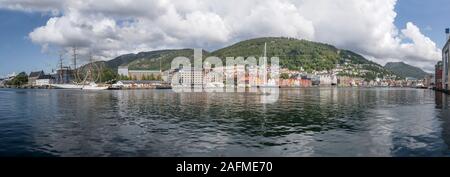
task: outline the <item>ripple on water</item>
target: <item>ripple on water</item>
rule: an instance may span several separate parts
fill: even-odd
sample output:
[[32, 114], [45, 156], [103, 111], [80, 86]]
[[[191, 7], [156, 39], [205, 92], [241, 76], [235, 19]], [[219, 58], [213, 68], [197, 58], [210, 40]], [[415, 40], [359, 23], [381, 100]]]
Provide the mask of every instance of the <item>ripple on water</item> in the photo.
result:
[[141, 90], [90, 92], [59, 90], [0, 90], [0, 155], [11, 154], [33, 154], [39, 156], [53, 155], [58, 156], [430, 156], [450, 154], [448, 149], [450, 142], [450, 115], [448, 109], [449, 97], [426, 90], [398, 89], [313, 88], [315, 89], [282, 89], [277, 103], [264, 105], [259, 103], [260, 95], [249, 93], [184, 93], [180, 94], [163, 90]]

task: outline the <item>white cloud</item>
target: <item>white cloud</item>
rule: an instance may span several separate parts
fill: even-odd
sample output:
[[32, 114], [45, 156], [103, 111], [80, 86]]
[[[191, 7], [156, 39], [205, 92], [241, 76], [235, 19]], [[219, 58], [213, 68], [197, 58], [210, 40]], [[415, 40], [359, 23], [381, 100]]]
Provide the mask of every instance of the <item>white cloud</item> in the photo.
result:
[[0, 0], [0, 7], [10, 9], [26, 11], [49, 12], [56, 15], [48, 21], [46, 25], [35, 29], [29, 35], [32, 41], [43, 46], [70, 46], [77, 45], [91, 48], [93, 52], [102, 57], [109, 58], [125, 53], [167, 48], [201, 47], [211, 50], [245, 39], [264, 36], [283, 36], [300, 38], [329, 43], [339, 47], [353, 50], [381, 63], [389, 61], [403, 61], [427, 68], [440, 58], [440, 50], [433, 41], [421, 33], [420, 29], [412, 22], [407, 23], [405, 29], [400, 29], [394, 25], [396, 14], [395, 10], [396, 0], [299, 0], [295, 1], [285, 0], [248, 0], [244, 1], [236, 0], [223, 1], [219, 0], [186, 0], [182, 1], [158, 0], [83, 0], [76, 1], [64, 0]]
[[5, 8], [13, 10], [18, 10], [30, 12], [35, 11], [50, 12], [55, 15], [58, 14], [63, 6], [64, 1], [58, 0], [37, 0], [39, 1], [33, 0], [0, 0], [0, 8]]

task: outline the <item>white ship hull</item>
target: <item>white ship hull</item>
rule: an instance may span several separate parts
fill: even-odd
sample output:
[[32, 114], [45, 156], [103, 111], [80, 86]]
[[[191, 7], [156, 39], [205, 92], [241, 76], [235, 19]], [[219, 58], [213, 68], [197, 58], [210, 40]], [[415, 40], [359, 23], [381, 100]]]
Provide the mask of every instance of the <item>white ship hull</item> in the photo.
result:
[[102, 87], [95, 84], [96, 85], [83, 85], [67, 84], [51, 84], [51, 86], [60, 89], [68, 89], [85, 90], [106, 90], [110, 87]]
[[110, 87], [106, 87], [92, 86], [85, 86], [81, 88], [83, 89], [81, 90], [106, 90]]
[[82, 89], [83, 86], [82, 85], [68, 84], [51, 84], [51, 86], [56, 88], [63, 89]]

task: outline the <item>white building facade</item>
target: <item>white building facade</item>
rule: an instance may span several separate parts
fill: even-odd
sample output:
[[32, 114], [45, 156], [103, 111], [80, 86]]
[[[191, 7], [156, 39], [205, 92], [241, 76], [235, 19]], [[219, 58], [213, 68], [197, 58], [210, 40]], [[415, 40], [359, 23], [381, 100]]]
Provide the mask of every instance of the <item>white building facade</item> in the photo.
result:
[[184, 68], [179, 71], [179, 79], [181, 82], [180, 84], [183, 86], [187, 87], [191, 87], [192, 85], [201, 86], [203, 85], [203, 70], [199, 68]]
[[128, 78], [129, 75], [128, 66], [119, 66], [118, 69], [118, 74], [121, 76], [127, 76]]
[[37, 79], [36, 82], [36, 86], [46, 86], [52, 84], [53, 84], [51, 79]]

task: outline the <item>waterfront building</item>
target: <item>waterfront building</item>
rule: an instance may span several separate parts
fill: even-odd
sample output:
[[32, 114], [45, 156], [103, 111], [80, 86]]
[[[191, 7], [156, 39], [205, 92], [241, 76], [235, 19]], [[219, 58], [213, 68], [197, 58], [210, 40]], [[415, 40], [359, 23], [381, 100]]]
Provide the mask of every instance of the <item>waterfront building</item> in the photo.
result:
[[442, 61], [439, 61], [435, 66], [435, 89], [443, 89], [443, 83], [442, 85], [443, 81], [442, 79], [443, 73], [442, 75], [443, 69]]
[[306, 77], [302, 77], [300, 81], [300, 87], [312, 87], [312, 80]]
[[165, 70], [167, 71], [163, 71], [161, 74], [161, 80], [165, 82], [166, 83], [170, 83], [172, 82], [172, 78], [174, 73], [178, 72], [178, 70]]
[[313, 86], [317, 86], [320, 85], [320, 76], [314, 74], [310, 74], [306, 76], [308, 77], [307, 78], [311, 80]]
[[124, 76], [128, 77], [129, 75], [128, 70], [128, 66], [119, 66], [118, 69], [118, 75], [123, 76]]
[[28, 77], [28, 85], [31, 86], [35, 86], [36, 84], [36, 80], [40, 77], [44, 75], [44, 72], [42, 71], [37, 71], [35, 72], [31, 72], [29, 76]]
[[331, 85], [331, 80], [332, 82], [331, 75], [327, 74], [321, 74], [320, 76], [319, 74], [320, 85], [323, 86], [327, 86]]
[[450, 51], [449, 53], [450, 45], [450, 39], [449, 35], [450, 31], [447, 27], [446, 31], [447, 39], [446, 39], [447, 41], [442, 51], [442, 63], [443, 67], [442, 78], [443, 89], [448, 90], [449, 90], [449, 77], [450, 79], [449, 65]]
[[337, 79], [336, 75], [332, 74], [321, 74], [323, 75], [319, 75], [320, 81], [320, 85], [322, 86], [326, 86], [337, 85]]
[[346, 87], [351, 86], [352, 86], [352, 82], [353, 82], [352, 78], [348, 76], [338, 76], [338, 86]]
[[129, 71], [128, 66], [119, 66], [118, 70], [118, 74], [122, 76], [125, 76], [130, 78], [133, 80], [148, 80], [147, 78], [153, 77], [155, 79], [158, 77], [162, 77], [162, 71], [160, 70], [130, 70]]
[[149, 80], [145, 78], [148, 78], [153, 77], [155, 79], [162, 76], [162, 72], [159, 70], [129, 70], [128, 73], [128, 77], [133, 79], [134, 80]]
[[289, 78], [291, 79], [279, 79], [279, 84], [277, 84], [281, 87], [301, 87], [301, 77], [300, 79], [294, 78], [296, 79], [292, 78]]
[[178, 81], [179, 79], [181, 85], [186, 87], [190, 87], [193, 85], [198, 85], [196, 86], [203, 85], [203, 70], [200, 68], [181, 68], [183, 69], [179, 70], [178, 77], [179, 75]]
[[248, 71], [246, 78], [247, 78], [246, 81], [246, 85], [247, 83], [249, 87], [254, 87], [258, 86], [259, 82], [261, 82], [258, 75], [259, 72], [257, 71], [260, 70], [256, 67], [250, 67], [249, 66]]
[[[306, 74], [296, 73], [294, 75], [293, 73], [290, 79], [289, 78], [288, 85], [291, 87], [311, 87], [312, 85], [312, 81], [308, 77]], [[283, 81], [283, 79], [280, 79], [281, 84], [280, 85], [282, 88], [284, 83], [286, 86], [286, 81]]]
[[434, 76], [430, 74], [428, 76], [427, 74], [423, 80], [423, 83], [424, 87], [428, 88], [432, 88], [435, 84], [434, 81], [433, 77], [434, 79]]
[[35, 82], [37, 83], [34, 85], [39, 86], [47, 86], [51, 84], [54, 84], [55, 79], [50, 75], [41, 75]]
[[145, 89], [154, 88], [162, 85], [162, 83], [161, 81], [157, 81], [139, 80], [121, 80], [112, 86], [116, 88], [134, 89]]

